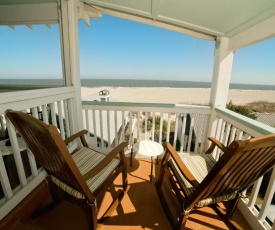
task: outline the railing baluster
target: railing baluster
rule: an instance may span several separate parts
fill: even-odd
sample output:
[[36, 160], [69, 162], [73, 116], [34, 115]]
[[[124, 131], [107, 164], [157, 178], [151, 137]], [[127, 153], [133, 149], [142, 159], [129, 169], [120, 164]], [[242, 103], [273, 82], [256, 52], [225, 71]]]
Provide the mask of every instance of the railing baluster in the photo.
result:
[[169, 142], [170, 137], [171, 123], [171, 113], [168, 113], [167, 129], [166, 140], [166, 142]]
[[253, 187], [250, 198], [248, 203], [248, 207], [252, 209], [255, 205], [256, 201], [259, 191], [263, 178], [264, 177], [260, 177], [253, 185]]
[[139, 141], [140, 137], [140, 123], [141, 115], [140, 117], [141, 112], [139, 111], [138, 110], [137, 121], [137, 138]]
[[47, 105], [42, 105], [42, 115], [43, 121], [44, 123], [49, 124], [49, 122], [47, 110]]
[[202, 154], [206, 147], [207, 131], [207, 124], [209, 123], [210, 117], [205, 115], [201, 115], [204, 119], [203, 118], [204, 124], [202, 128], [201, 146], [200, 147], [200, 154]]
[[39, 119], [38, 114], [37, 107], [33, 107], [35, 108], [31, 108], [31, 110], [32, 116], [33, 116]]
[[[197, 119], [195, 119], [194, 130], [195, 128], [195, 140], [194, 153], [198, 153], [200, 148], [202, 147], [202, 144], [204, 132], [205, 126], [204, 128], [205, 120], [205, 116], [203, 114], [199, 114], [198, 116], [197, 114]], [[202, 154], [202, 151], [201, 152]]]
[[159, 143], [161, 144], [162, 143], [162, 139], [163, 125], [163, 112], [161, 112], [160, 115], [160, 122], [159, 137]]
[[94, 146], [97, 147], [98, 147], [97, 140], [97, 135], [98, 137], [97, 132], [96, 121], [97, 123], [96, 118], [96, 112], [93, 108], [92, 112], [93, 116], [92, 115], [93, 122], [93, 126], [94, 140]]
[[272, 172], [268, 185], [264, 199], [258, 216], [258, 219], [262, 222], [264, 221], [267, 215], [269, 207], [270, 207], [271, 203], [275, 190], [275, 167], [273, 167]]
[[147, 132], [148, 129], [147, 128], [148, 116], [146, 111], [145, 114], [145, 139], [147, 140], [148, 139]]
[[180, 153], [183, 153], [181, 152], [185, 151], [185, 147], [184, 149], [185, 146], [184, 146], [186, 142], [185, 140], [186, 136], [186, 116], [188, 115], [184, 114], [182, 115], [180, 115], [179, 118], [179, 120], [180, 118], [179, 123], [182, 123], [181, 128], [181, 132], [180, 147]]
[[9, 135], [10, 140], [11, 142], [12, 150], [17, 169], [18, 175], [20, 182], [21, 186], [25, 186], [27, 183], [25, 172], [22, 160], [17, 138], [15, 128], [11, 122], [7, 118], [7, 124]]
[[[117, 118], [118, 120], [117, 115], [117, 110], [115, 110], [114, 113], [114, 118], [115, 130], [118, 130], [118, 127], [117, 120], [118, 122]], [[118, 132], [116, 132], [115, 135], [115, 144], [117, 147], [118, 143]]]
[[70, 128], [70, 124], [68, 115], [69, 113], [68, 108], [68, 104], [67, 100], [63, 100], [64, 112], [65, 129], [65, 133], [66, 137], [67, 137], [71, 136]]
[[65, 139], [64, 125], [63, 118], [63, 111], [62, 102], [60, 101], [57, 102], [58, 110], [58, 116], [59, 124], [59, 128], [61, 135], [62, 138]]
[[122, 111], [122, 136], [121, 134], [122, 138], [122, 141], [125, 141], [125, 113], [126, 112]]
[[100, 124], [99, 122], [100, 126], [100, 132], [101, 144], [101, 148], [104, 149], [105, 148], [104, 144], [103, 129], [103, 123], [102, 114], [102, 110], [99, 110], [99, 116]]
[[51, 113], [51, 123], [57, 127], [58, 127], [56, 117], [56, 112], [55, 103], [51, 103], [50, 105]]
[[[220, 118], [218, 118], [217, 125], [216, 129], [215, 138], [219, 140], [223, 140], [221, 138], [223, 134], [222, 135], [223, 131], [223, 125], [224, 123], [222, 119]], [[215, 158], [213, 159], [218, 159], [219, 153], [219, 149], [216, 147], [212, 153], [212, 156]]]
[[132, 118], [133, 115], [131, 111], [129, 113], [129, 141], [128, 142], [130, 146], [133, 144], [133, 131], [132, 133], [133, 127], [132, 128], [133, 125], [133, 116]]
[[33, 154], [30, 150], [31, 149], [27, 148], [28, 159], [29, 161], [31, 172], [33, 176], [37, 176], [38, 174], [37, 166], [34, 155]]
[[178, 126], [179, 121], [178, 123], [179, 118], [179, 114], [176, 114], [175, 121], [175, 129], [174, 134], [173, 147], [176, 149], [177, 138]]
[[4, 193], [4, 195], [6, 199], [10, 199], [13, 195], [13, 194], [10, 183], [7, 173], [7, 170], [4, 162], [3, 157], [1, 153], [1, 148], [0, 150], [0, 176], [2, 189]]
[[191, 115], [190, 128], [189, 132], [188, 136], [189, 134], [187, 149], [187, 153], [190, 153], [191, 145], [193, 136], [194, 124], [194, 119]]
[[110, 110], [106, 111], [107, 113], [107, 126], [108, 140], [108, 149], [112, 148], [111, 147], [111, 142], [110, 138], [111, 134], [110, 123]]
[[85, 110], [84, 113], [85, 119], [84, 119], [86, 127], [85, 125], [85, 129], [89, 131], [90, 132], [91, 132], [90, 127], [89, 111], [90, 110]]
[[229, 144], [235, 140], [236, 131], [236, 127], [232, 126], [230, 134], [230, 137], [228, 143]]
[[153, 112], [152, 117], [152, 122], [151, 135], [153, 142], [155, 138], [156, 127], [155, 129], [156, 125], [156, 116], [155, 112]]

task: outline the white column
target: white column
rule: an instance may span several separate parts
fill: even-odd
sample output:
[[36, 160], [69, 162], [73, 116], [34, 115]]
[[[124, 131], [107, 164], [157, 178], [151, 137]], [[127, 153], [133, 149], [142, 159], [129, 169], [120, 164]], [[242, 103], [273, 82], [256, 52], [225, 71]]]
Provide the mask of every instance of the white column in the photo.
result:
[[215, 53], [215, 58], [214, 62], [212, 82], [210, 98], [210, 104], [212, 108], [212, 112], [210, 118], [209, 126], [208, 131], [208, 136], [213, 136], [215, 135], [214, 131], [216, 127], [217, 120], [216, 118], [215, 107], [225, 107], [226, 105], [229, 90], [229, 86], [232, 68], [233, 59], [234, 51], [229, 51], [228, 49], [229, 39], [224, 37], [219, 37], [216, 42]]
[[75, 95], [74, 99], [68, 104], [69, 116], [72, 132], [75, 132], [83, 129], [82, 105], [81, 98], [81, 87], [80, 74], [79, 57], [78, 24], [78, 0], [59, 0], [58, 4], [59, 6], [59, 16], [60, 32], [61, 42], [62, 60], [63, 74], [64, 86], [75, 86]]

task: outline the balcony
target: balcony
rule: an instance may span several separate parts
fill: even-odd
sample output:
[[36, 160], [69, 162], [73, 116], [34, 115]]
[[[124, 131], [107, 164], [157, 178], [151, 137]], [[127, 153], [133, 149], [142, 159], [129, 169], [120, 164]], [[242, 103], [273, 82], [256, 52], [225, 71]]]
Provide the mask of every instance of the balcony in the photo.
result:
[[[169, 141], [177, 150], [179, 154], [203, 152], [207, 145], [207, 136], [214, 136], [225, 145], [236, 139], [245, 139], [275, 132], [273, 128], [241, 116], [225, 109], [235, 50], [275, 36], [274, 23], [274, 3], [270, 1], [255, 1], [252, 5], [248, 2], [241, 5], [236, 1], [229, 4], [216, 4], [214, 0], [209, 3], [190, 1], [174, 1], [172, 5], [169, 0], [155, 1], [128, 1], [66, 0], [20, 1], [10, 0], [0, 2], [0, 25], [12, 27], [24, 24], [30, 28], [34, 25], [45, 25], [58, 24], [60, 31], [60, 46], [62, 61], [62, 75], [64, 84], [63, 88], [33, 90], [1, 93], [0, 102], [0, 130], [3, 135], [8, 128], [11, 146], [6, 146], [6, 141], [2, 141], [0, 146], [4, 146], [5, 151], [1, 149], [0, 164], [1, 189], [0, 194], [0, 228], [10, 227], [19, 221], [28, 224], [33, 224], [27, 221], [31, 210], [38, 208], [49, 197], [44, 181], [46, 173], [36, 162], [31, 152], [24, 148], [14, 128], [4, 116], [5, 109], [22, 110], [58, 127], [62, 139], [84, 127], [89, 131], [88, 137], [90, 146], [107, 152], [122, 141], [128, 140], [127, 157], [135, 140], [150, 139], [158, 142]], [[170, 104], [81, 102], [78, 21], [83, 19], [89, 26], [91, 18], [98, 18], [103, 13], [167, 29], [198, 38], [215, 42], [212, 84], [209, 106], [182, 105]], [[146, 159], [135, 156], [134, 166], [129, 169], [131, 188], [122, 203], [124, 213], [120, 210], [104, 225], [104, 229], [113, 228], [133, 228], [170, 229], [159, 205], [153, 184], [148, 182]], [[237, 213], [241, 214], [253, 229], [275, 229], [274, 220], [269, 215], [275, 188], [275, 169], [269, 175], [269, 180], [265, 177], [258, 180], [239, 203]], [[201, 228], [228, 229], [207, 209], [204, 213], [197, 213], [188, 220], [187, 227], [191, 229]], [[143, 206], [145, 201], [139, 191], [147, 191], [156, 205], [151, 207], [151, 214], [158, 215], [144, 218]], [[235, 219], [245, 229], [249, 229], [246, 222], [243, 226], [241, 219]], [[217, 160], [221, 153], [215, 149], [213, 155]], [[53, 224], [48, 221], [46, 228], [54, 228]], [[61, 210], [66, 210], [69, 206], [65, 203]], [[201, 220], [202, 216], [211, 217], [211, 219]], [[60, 211], [56, 215], [51, 212], [53, 216], [60, 217]], [[133, 216], [130, 224], [127, 216]], [[265, 184], [264, 194], [260, 191]], [[158, 172], [156, 168], [155, 178]]]
[[[219, 108], [214, 109], [209, 106], [202, 106], [167, 104], [158, 104], [110, 102], [92, 102], [82, 101], [83, 126], [89, 131], [88, 137], [90, 146], [104, 151], [108, 151], [122, 141], [126, 140], [129, 144], [125, 154], [129, 157], [130, 149], [135, 139], [152, 139], [160, 143], [166, 140], [175, 146], [179, 154], [202, 152], [207, 145], [206, 139], [210, 133], [226, 145], [235, 139], [245, 139], [275, 132], [274, 128], [259, 123], [227, 110]], [[6, 109], [22, 110], [30, 113], [34, 116], [39, 117], [48, 123], [52, 123], [58, 127], [63, 138], [71, 134], [73, 125], [76, 121], [71, 104], [74, 99], [74, 88], [70, 87], [61, 87], [63, 88], [32, 90], [23, 92], [2, 93], [0, 106], [2, 115]], [[11, 124], [2, 117], [1, 129], [8, 128], [11, 141], [11, 153], [8, 157], [14, 162], [16, 180], [11, 180], [11, 174], [5, 166], [4, 157], [0, 157], [1, 182], [2, 192], [0, 215], [3, 220], [16, 209], [17, 205], [28, 200], [28, 194], [43, 183], [45, 172], [37, 166], [31, 152], [21, 152], [18, 143], [18, 136]], [[123, 209], [134, 209], [117, 216], [116, 213], [106, 224], [103, 229], [118, 227], [135, 226], [140, 230], [140, 226], [155, 230], [160, 226], [169, 226], [164, 216], [156, 220], [155, 227], [151, 221], [151, 216], [145, 221], [141, 211], [145, 201], [140, 196], [140, 191], [148, 190], [148, 193], [156, 203], [156, 207], [151, 207], [153, 216], [160, 211], [163, 216], [153, 183], [149, 183], [149, 165], [147, 160], [135, 155], [133, 167], [129, 167], [130, 191], [122, 203]], [[239, 203], [238, 210], [254, 229], [272, 229], [272, 221], [267, 218], [274, 192], [274, 170], [270, 178], [264, 198], [259, 195], [262, 179], [258, 180], [253, 187]], [[209, 220], [203, 221], [197, 215], [212, 217], [217, 220], [219, 228], [226, 229], [220, 221], [219, 217], [215, 216], [206, 209], [207, 214], [197, 213], [188, 221], [187, 226], [200, 225], [206, 228], [209, 227]], [[128, 216], [134, 216], [138, 216], [135, 221], [128, 223]], [[157, 127], [155, 120], [158, 116], [161, 124]], [[218, 159], [220, 153], [216, 151], [212, 154]], [[149, 132], [149, 116], [153, 122]], [[238, 224], [243, 225], [243, 220], [237, 219]], [[243, 228], [248, 229], [246, 221]], [[153, 173], [157, 177], [158, 169]]]

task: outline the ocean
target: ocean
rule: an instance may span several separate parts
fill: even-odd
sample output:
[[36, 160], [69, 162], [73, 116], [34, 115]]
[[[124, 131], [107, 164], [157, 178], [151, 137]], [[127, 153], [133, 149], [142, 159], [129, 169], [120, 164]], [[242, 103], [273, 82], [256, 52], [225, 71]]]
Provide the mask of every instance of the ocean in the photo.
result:
[[[184, 81], [180, 81], [148, 80], [134, 80], [126, 79], [128, 80], [122, 79], [82, 79], [80, 84], [84, 87], [90, 87], [94, 88], [101, 87], [155, 87], [160, 88], [158, 87], [181, 88], [211, 88], [211, 82], [206, 82]], [[35, 88], [54, 87], [62, 85], [62, 79], [0, 79], [0, 89], [11, 88], [18, 88], [22, 87], [27, 88]], [[256, 90], [275, 90], [275, 85], [262, 85], [244, 84], [230, 83], [230, 89]]]

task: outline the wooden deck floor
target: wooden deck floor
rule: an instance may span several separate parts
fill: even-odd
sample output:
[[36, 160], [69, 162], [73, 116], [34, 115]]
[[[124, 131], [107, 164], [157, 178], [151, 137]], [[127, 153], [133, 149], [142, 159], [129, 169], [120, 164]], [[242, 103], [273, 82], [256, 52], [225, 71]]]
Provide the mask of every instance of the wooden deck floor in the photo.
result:
[[[155, 165], [153, 175], [153, 181], [150, 183], [150, 161], [142, 159], [136, 160], [134, 158], [132, 167], [128, 166], [129, 176], [129, 190], [116, 210], [112, 215], [110, 219], [106, 221], [101, 229], [104, 230], [114, 230], [119, 229], [130, 230], [151, 229], [168, 230], [172, 229], [165, 214], [158, 197], [155, 185], [155, 176], [158, 171], [158, 165]], [[60, 204], [50, 211], [42, 215], [35, 219], [30, 219], [26, 222], [21, 224], [17, 229], [52, 229], [50, 230], [59, 229], [87, 229], [87, 224], [81, 209], [74, 203], [64, 199]], [[184, 229], [230, 229], [214, 212], [211, 208], [204, 208], [195, 213], [191, 214]], [[235, 221], [246, 230], [251, 229], [238, 210], [235, 211], [234, 218]], [[110, 200], [110, 195], [106, 195], [104, 199], [102, 207]], [[121, 179], [119, 177], [115, 184], [118, 186]], [[98, 215], [102, 214], [103, 210], [100, 210]]]

